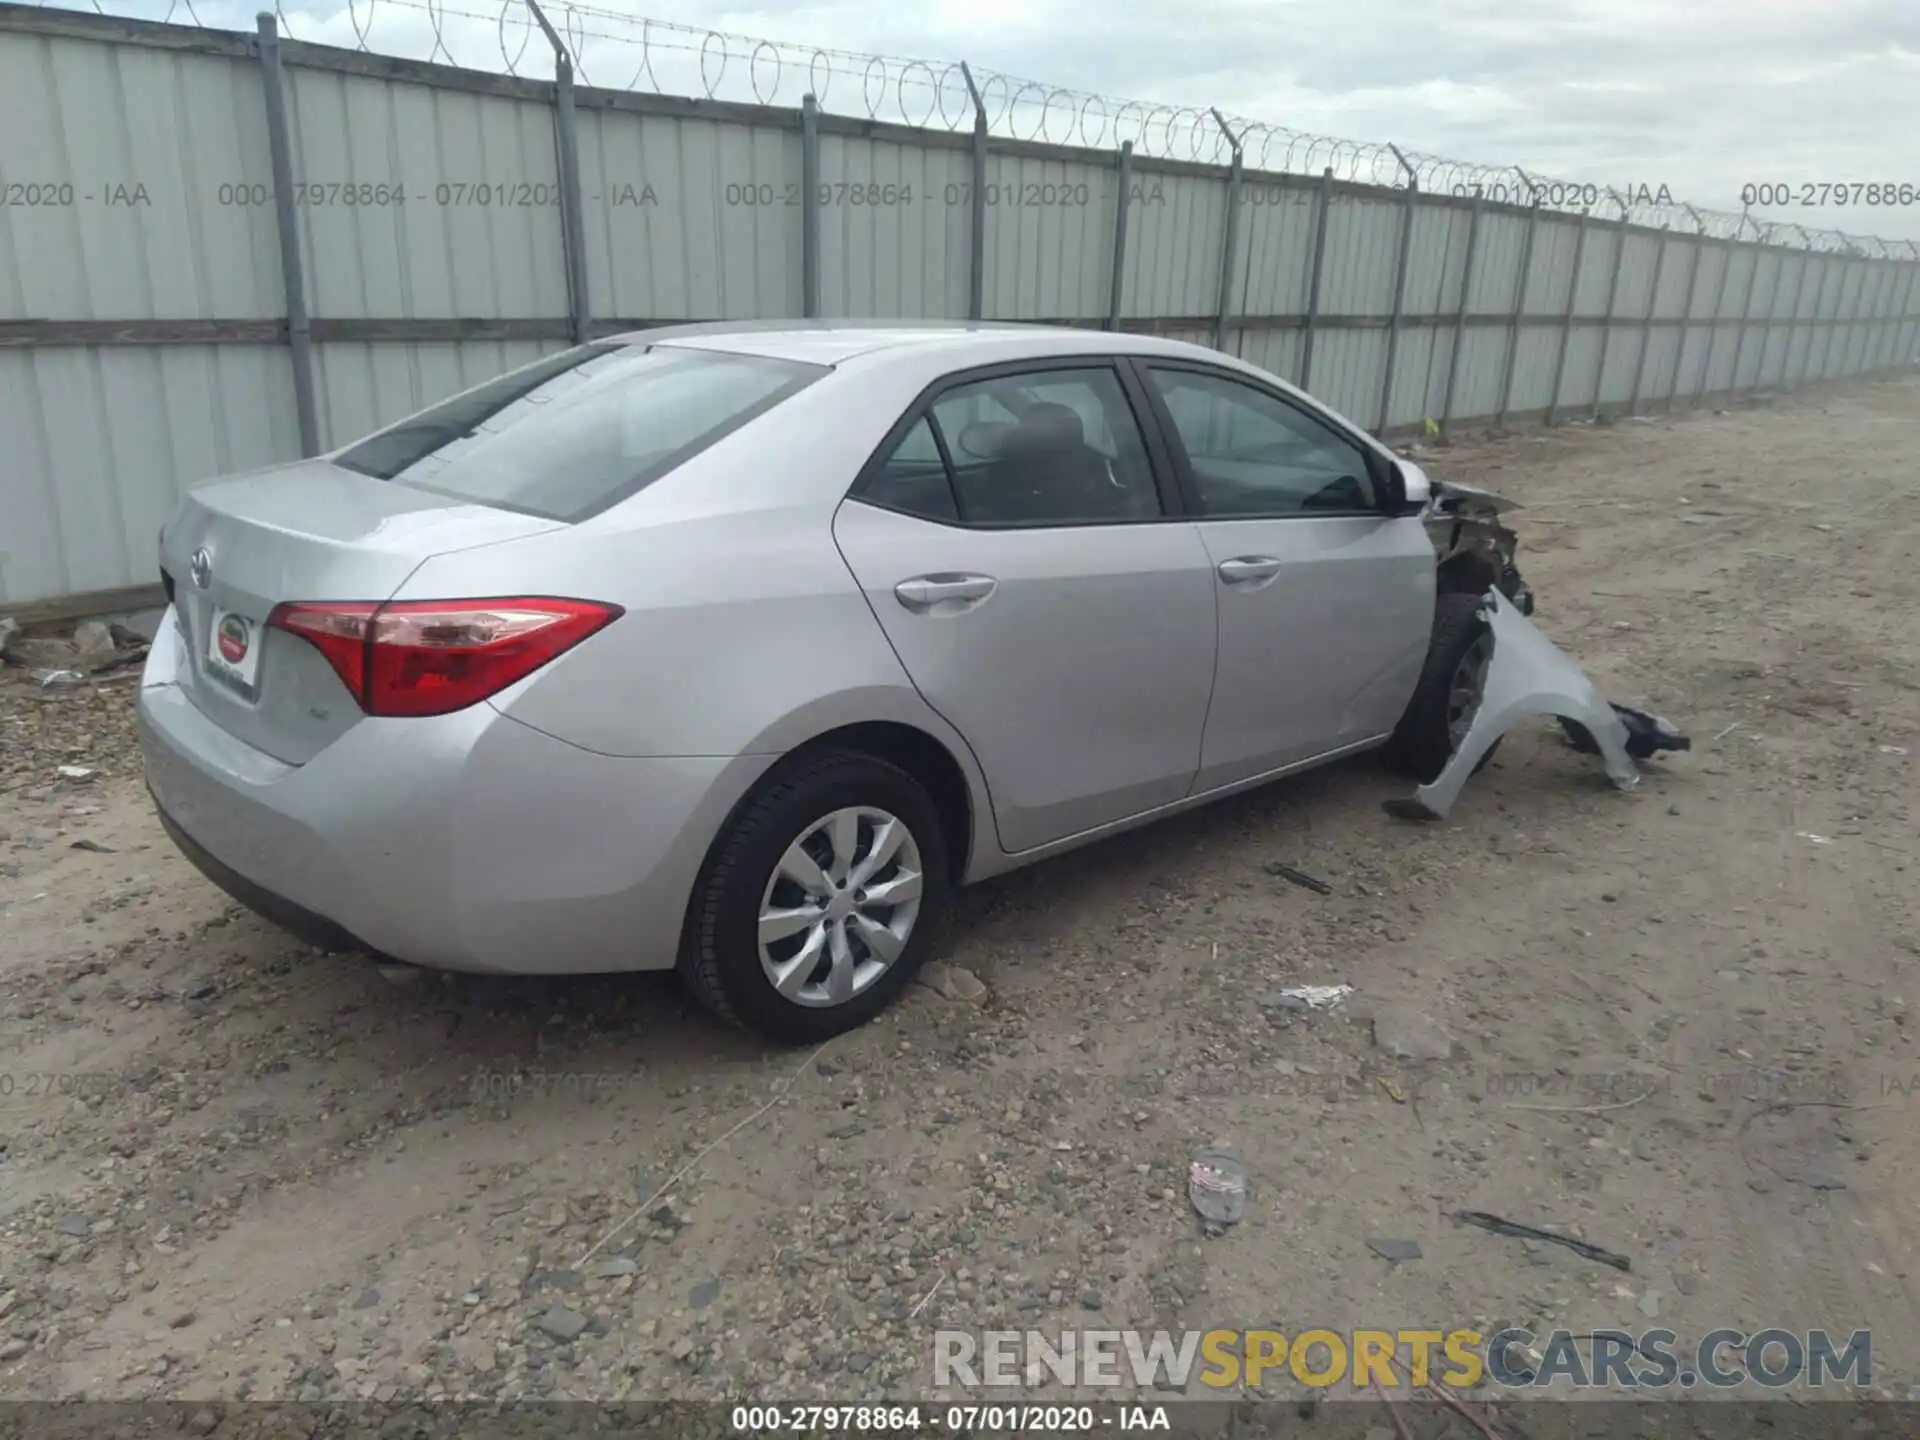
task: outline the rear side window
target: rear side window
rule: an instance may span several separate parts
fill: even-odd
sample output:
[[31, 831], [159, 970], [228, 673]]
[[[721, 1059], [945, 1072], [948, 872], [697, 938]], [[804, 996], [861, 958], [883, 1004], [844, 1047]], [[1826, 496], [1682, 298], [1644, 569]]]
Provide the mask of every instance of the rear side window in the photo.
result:
[[552, 356], [436, 405], [358, 443], [335, 457], [336, 463], [365, 474], [464, 499], [566, 521], [579, 520], [624, 498], [826, 373], [821, 366], [663, 346], [588, 345]]
[[879, 505], [933, 521], [985, 527], [1094, 525], [1160, 519], [1163, 513], [1146, 448], [1126, 394], [1110, 364], [997, 375], [944, 390], [864, 482], [859, 497]]
[[922, 518], [957, 523], [960, 518], [946, 467], [928, 419], [923, 417], [910, 429], [866, 487], [865, 497], [874, 503]]
[[1033, 526], [1085, 525], [1157, 519], [1163, 512], [1144, 442], [1115, 370], [1107, 366], [1002, 375], [950, 389], [935, 399], [931, 414], [954, 464], [953, 483], [963, 523], [984, 525]]

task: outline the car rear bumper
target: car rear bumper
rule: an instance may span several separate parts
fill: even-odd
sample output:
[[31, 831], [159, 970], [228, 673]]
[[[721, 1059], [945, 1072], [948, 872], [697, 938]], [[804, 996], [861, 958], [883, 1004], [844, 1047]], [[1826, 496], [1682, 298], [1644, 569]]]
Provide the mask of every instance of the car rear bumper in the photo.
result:
[[201, 873], [238, 902], [307, 943], [329, 953], [372, 949], [339, 925], [251, 881], [207, 851], [172, 819], [155, 795], [156, 814], [168, 836]]
[[149, 658], [136, 711], [148, 781], [164, 825], [194, 864], [241, 903], [324, 949], [362, 948], [431, 968], [502, 973], [578, 973], [667, 968], [674, 964], [687, 902], [712, 837], [770, 757], [625, 759], [589, 753], [506, 717], [485, 704], [439, 718], [362, 720], [305, 765], [290, 766], [241, 741], [211, 721], [172, 680], [177, 631], [169, 617]]

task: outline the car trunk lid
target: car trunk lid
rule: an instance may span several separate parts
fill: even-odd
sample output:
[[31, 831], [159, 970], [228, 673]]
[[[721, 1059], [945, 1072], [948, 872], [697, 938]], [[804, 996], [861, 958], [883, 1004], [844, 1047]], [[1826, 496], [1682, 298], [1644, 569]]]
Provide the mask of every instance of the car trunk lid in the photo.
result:
[[188, 656], [177, 679], [197, 708], [233, 735], [287, 763], [302, 764], [364, 717], [357, 703], [322, 654], [303, 638], [265, 627], [276, 604], [292, 601], [386, 601], [421, 563], [435, 555], [513, 540], [563, 527], [561, 522], [480, 505], [347, 471], [325, 460], [308, 460], [195, 487], [163, 535], [162, 554]]

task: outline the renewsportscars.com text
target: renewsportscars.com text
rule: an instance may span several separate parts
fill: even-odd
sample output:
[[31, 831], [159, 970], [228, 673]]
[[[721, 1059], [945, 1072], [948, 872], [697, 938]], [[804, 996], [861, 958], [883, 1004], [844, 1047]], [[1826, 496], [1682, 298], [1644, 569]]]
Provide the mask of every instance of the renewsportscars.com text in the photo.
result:
[[1671, 1329], [1535, 1333], [1514, 1327], [1489, 1334], [1472, 1329], [1308, 1329], [1291, 1334], [1269, 1329], [1166, 1332], [1119, 1330], [935, 1332], [934, 1385], [968, 1390], [1058, 1384], [1069, 1386], [1229, 1389], [1292, 1380], [1312, 1388], [1435, 1383], [1468, 1389], [1487, 1381], [1511, 1389], [1559, 1387], [1645, 1390], [1737, 1387], [1748, 1383], [1771, 1389], [1871, 1384], [1871, 1334], [1860, 1329], [1839, 1342], [1826, 1331], [1716, 1329], [1688, 1348]]

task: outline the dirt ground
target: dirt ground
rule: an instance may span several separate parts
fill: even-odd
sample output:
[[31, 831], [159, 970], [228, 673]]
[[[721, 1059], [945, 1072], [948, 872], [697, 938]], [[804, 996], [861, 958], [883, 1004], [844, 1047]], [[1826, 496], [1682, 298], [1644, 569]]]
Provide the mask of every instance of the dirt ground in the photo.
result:
[[[1919, 1360], [1920, 1068], [1908, 1015], [1920, 958], [1920, 379], [1903, 379], [1731, 413], [1523, 433], [1423, 455], [1436, 472], [1511, 494], [1543, 626], [1615, 697], [1671, 716], [1696, 739], [1624, 795], [1544, 724], [1517, 730], [1445, 823], [1419, 827], [1381, 812], [1402, 786], [1369, 759], [1338, 765], [966, 892], [938, 955], [988, 982], [984, 1009], [918, 988], [883, 1020], [814, 1054], [768, 1050], [692, 1014], [670, 980], [391, 980], [357, 957], [320, 958], [229, 903], [173, 852], [147, 808], [123, 682], [63, 693], [0, 683], [0, 1395], [199, 1398], [476, 1396], [860, 1398], [924, 1393], [935, 1329], [1102, 1327], [1672, 1327], [1686, 1345], [1713, 1328], [1872, 1328], [1874, 1389], [1904, 1397]], [[1252, 1189], [1243, 1221], [1205, 1237], [1185, 1198], [1188, 1158], [1217, 1140], [1242, 1149]], [[1451, 1222], [1460, 1208], [1560, 1229], [1631, 1257], [1631, 1272]], [[1306, 1014], [1275, 1005], [1274, 991], [1300, 983], [1352, 984], [1346, 1004]], [[1442, 1026], [1449, 1059], [1401, 1060], [1385, 1042]], [[1324, 897], [1268, 873], [1279, 860], [1327, 881]], [[1417, 1240], [1420, 1258], [1389, 1263], [1367, 1240]]]

